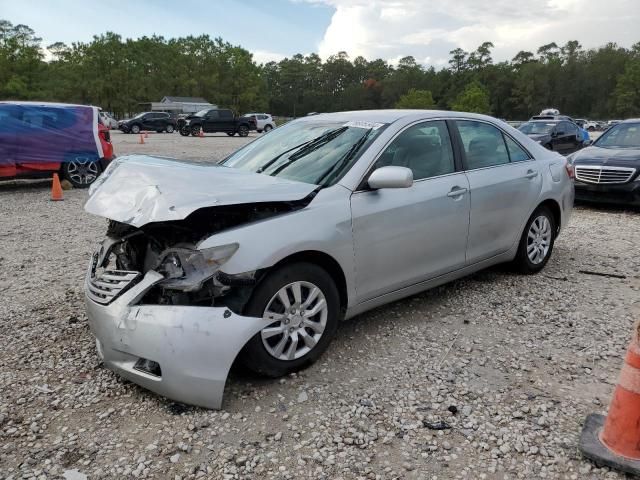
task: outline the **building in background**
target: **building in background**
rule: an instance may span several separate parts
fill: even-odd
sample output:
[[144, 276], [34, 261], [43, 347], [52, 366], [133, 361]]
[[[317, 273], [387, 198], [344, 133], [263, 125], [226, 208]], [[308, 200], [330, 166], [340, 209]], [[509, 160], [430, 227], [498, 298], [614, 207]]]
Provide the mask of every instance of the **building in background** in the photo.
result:
[[192, 97], [164, 96], [160, 102], [151, 102], [139, 103], [143, 111], [152, 111], [165, 112], [177, 114], [190, 113], [194, 113], [204, 109], [210, 109], [218, 107], [201, 97]]

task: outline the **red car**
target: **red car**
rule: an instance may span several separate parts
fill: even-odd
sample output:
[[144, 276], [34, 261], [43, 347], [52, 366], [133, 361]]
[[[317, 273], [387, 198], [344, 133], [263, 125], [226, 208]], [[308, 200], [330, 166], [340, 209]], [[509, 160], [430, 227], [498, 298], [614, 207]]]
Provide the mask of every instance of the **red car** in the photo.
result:
[[57, 172], [72, 183], [74, 187], [83, 188], [92, 184], [114, 156], [108, 128], [101, 123], [98, 107], [78, 105], [32, 102], [0, 102], [0, 179], [31, 178], [45, 177]]

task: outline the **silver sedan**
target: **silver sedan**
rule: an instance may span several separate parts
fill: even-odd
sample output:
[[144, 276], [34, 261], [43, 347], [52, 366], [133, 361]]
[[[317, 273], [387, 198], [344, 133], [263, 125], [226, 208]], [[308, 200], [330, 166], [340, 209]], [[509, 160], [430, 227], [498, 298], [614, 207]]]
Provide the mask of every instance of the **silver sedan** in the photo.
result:
[[307, 366], [324, 353], [341, 320], [502, 262], [510, 262], [523, 273], [538, 273], [550, 258], [557, 235], [569, 219], [574, 197], [571, 168], [562, 156], [549, 151], [501, 121], [483, 115], [437, 111], [385, 110], [321, 114], [294, 120], [247, 145], [216, 165], [197, 165], [145, 155], [117, 158], [92, 186], [85, 210], [110, 219], [107, 235], [91, 259], [86, 279], [86, 302], [90, 324], [103, 364], [132, 381], [172, 399], [213, 408], [220, 408], [227, 372], [236, 358], [255, 371], [268, 376], [280, 376]]

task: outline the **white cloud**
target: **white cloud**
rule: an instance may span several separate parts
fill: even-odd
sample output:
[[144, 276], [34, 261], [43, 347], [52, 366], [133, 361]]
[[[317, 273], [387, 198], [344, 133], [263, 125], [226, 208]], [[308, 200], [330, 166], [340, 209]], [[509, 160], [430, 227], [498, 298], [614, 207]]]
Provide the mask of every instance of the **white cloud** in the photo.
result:
[[318, 48], [320, 56], [324, 58], [344, 50], [353, 58], [359, 54], [371, 59], [379, 57], [395, 61], [403, 56], [412, 55], [419, 61], [429, 59], [429, 64], [440, 65], [445, 64], [451, 50], [459, 46], [469, 52], [485, 41], [494, 42], [493, 56], [495, 60], [509, 60], [520, 50], [536, 51], [538, 47], [553, 41], [561, 45], [570, 40], [577, 40], [586, 48], [597, 47], [611, 41], [627, 47], [640, 40], [637, 27], [640, 22], [640, 0], [529, 0], [526, 4], [509, 0], [458, 0], [454, 3], [436, 0], [307, 0], [316, 3], [325, 3], [336, 9]]
[[273, 61], [278, 62], [286, 57], [280, 53], [263, 50], [254, 50], [250, 52], [253, 54], [253, 58], [256, 63], [260, 63], [264, 64]]

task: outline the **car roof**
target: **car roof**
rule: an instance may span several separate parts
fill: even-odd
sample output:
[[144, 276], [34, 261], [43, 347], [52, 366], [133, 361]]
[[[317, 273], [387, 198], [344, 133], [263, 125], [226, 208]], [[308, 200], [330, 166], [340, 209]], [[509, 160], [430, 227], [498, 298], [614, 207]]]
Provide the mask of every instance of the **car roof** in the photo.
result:
[[558, 123], [563, 121], [567, 121], [568, 120], [554, 119], [531, 119], [533, 120], [529, 120], [526, 122], [524, 123]]
[[630, 118], [632, 119], [627, 119], [620, 122], [621, 123], [640, 123], [640, 118]]
[[100, 108], [89, 105], [75, 104], [62, 103], [54, 102], [32, 101], [0, 101], [0, 104], [22, 105], [37, 106], [60, 107], [66, 107], [75, 108], [79, 107], [92, 108]]
[[437, 110], [399, 109], [381, 109], [379, 110], [370, 110], [350, 111], [326, 113], [320, 113], [303, 117], [299, 117], [296, 121], [315, 122], [319, 120], [336, 121], [357, 121], [387, 123], [392, 123], [401, 119], [414, 119], [416, 120], [434, 118], [458, 118], [463, 117], [469, 119], [475, 119], [496, 122], [500, 122], [496, 118], [480, 114], [453, 111]]

